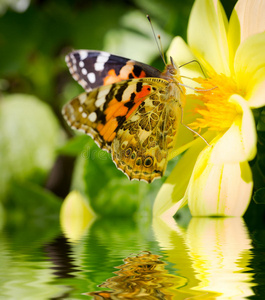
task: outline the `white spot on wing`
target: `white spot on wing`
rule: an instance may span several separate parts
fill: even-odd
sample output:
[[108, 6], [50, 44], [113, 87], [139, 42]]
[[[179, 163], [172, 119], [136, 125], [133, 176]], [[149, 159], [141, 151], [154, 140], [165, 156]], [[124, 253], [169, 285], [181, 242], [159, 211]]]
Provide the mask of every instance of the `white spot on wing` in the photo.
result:
[[83, 118], [87, 118], [87, 113], [83, 112], [82, 115]]
[[95, 64], [94, 65], [95, 70], [98, 71], [102, 71], [104, 69], [104, 65], [106, 61], [107, 62], [109, 58], [110, 54], [106, 52], [101, 52], [99, 56], [98, 56]]
[[81, 61], [82, 60], [86, 59], [88, 55], [88, 52], [85, 50], [80, 50], [79, 53]]
[[86, 93], [84, 93], [80, 95], [79, 98], [80, 103], [82, 104], [86, 101], [87, 97]]
[[106, 102], [105, 96], [103, 99], [103, 97], [98, 99], [97, 99], [95, 103], [95, 106], [98, 107], [99, 107]]
[[109, 54], [105, 52], [101, 54], [97, 57], [97, 63], [105, 63], [109, 58], [110, 54]]
[[73, 64], [72, 67], [74, 72], [77, 72], [77, 69], [76, 64]]
[[83, 75], [87, 75], [87, 70], [85, 68], [81, 68], [83, 69], [81, 70]]
[[81, 86], [85, 89], [87, 88], [87, 82], [83, 79], [82, 79], [78, 81]]
[[87, 76], [88, 80], [92, 83], [95, 83], [96, 79], [95, 73], [91, 72], [87, 74]]
[[81, 105], [78, 109], [81, 114], [83, 111], [83, 107]]
[[89, 114], [88, 118], [91, 122], [95, 122], [97, 118], [97, 114], [94, 112], [93, 112]]
[[110, 89], [111, 88], [102, 88], [101, 90], [100, 88], [97, 98], [99, 99], [97, 101], [102, 98], [105, 100], [106, 95], [109, 93]]
[[134, 93], [136, 89], [136, 84], [134, 85], [129, 85], [125, 90], [122, 95], [122, 101], [126, 101], [127, 103], [128, 99], [130, 99], [132, 93]]
[[104, 68], [104, 63], [95, 63], [94, 66], [95, 70], [98, 71], [102, 71]]
[[79, 62], [79, 67], [82, 68], [84, 67], [84, 62], [82, 61]]
[[79, 80], [79, 76], [75, 73], [71, 75], [73, 76], [72, 77], [77, 81]]

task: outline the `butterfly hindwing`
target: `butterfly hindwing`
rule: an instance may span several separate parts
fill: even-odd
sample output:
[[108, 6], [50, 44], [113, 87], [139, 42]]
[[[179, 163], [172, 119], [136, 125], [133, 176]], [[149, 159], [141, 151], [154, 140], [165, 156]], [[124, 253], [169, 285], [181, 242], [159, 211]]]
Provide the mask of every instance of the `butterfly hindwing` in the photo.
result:
[[142, 181], [151, 182], [156, 178], [162, 177], [166, 168], [168, 153], [172, 150], [176, 140], [181, 113], [181, 109], [176, 101], [170, 101], [168, 95], [169, 83], [162, 79], [157, 79], [147, 78], [142, 80], [149, 84], [155, 92], [148, 95], [138, 108], [130, 118], [126, 119], [117, 132], [116, 136], [111, 145], [112, 158], [117, 167], [125, 173], [129, 179], [144, 180]]
[[66, 62], [73, 77], [87, 92], [97, 87], [114, 83], [124, 80], [147, 77], [160, 77], [161, 72], [158, 70], [148, 65], [132, 60], [102, 51], [84, 50], [79, 50], [69, 53], [66, 57]]

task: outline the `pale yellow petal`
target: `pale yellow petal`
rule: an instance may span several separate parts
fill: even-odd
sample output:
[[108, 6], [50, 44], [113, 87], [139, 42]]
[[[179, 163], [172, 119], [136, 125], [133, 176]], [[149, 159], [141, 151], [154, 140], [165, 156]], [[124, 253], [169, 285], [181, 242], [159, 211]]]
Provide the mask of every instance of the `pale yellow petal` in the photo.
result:
[[236, 78], [238, 85], [246, 95], [245, 94], [245, 99], [249, 101], [249, 107], [260, 107], [265, 105], [265, 92], [264, 88], [265, 84], [265, 32], [263, 32], [250, 37], [245, 40], [239, 47], [235, 57], [235, 72]]
[[192, 216], [242, 216], [245, 212], [249, 204], [251, 197], [253, 184], [252, 179], [251, 170], [247, 162], [218, 164], [212, 162], [211, 156], [214, 149], [208, 147], [201, 152], [196, 162], [189, 184], [186, 197], [188, 199], [188, 203]]
[[188, 184], [197, 157], [200, 152], [205, 146], [205, 142], [199, 138], [194, 143], [192, 147], [186, 151], [177, 164], [159, 191], [155, 200], [153, 210], [153, 215], [161, 217], [171, 217], [175, 214], [178, 209], [182, 207], [186, 204], [186, 200], [180, 201], [184, 194]]
[[242, 42], [247, 38], [252, 35], [265, 31], [265, 1], [263, 0], [239, 0], [236, 5], [235, 8], [237, 12], [241, 27], [241, 42]]
[[194, 54], [207, 70], [211, 71], [214, 70], [218, 73], [222, 73], [230, 77], [229, 60], [229, 52], [227, 36], [228, 21], [219, 0], [215, 5], [212, 0], [196, 0], [192, 9], [188, 27], [188, 43], [191, 49]]
[[[255, 87], [254, 85], [252, 89], [248, 94], [249, 98], [249, 106], [254, 109], [254, 108], [258, 108], [264, 106], [265, 106], [265, 93], [264, 95], [265, 89], [265, 77], [262, 81], [262, 79], [256, 81]], [[256, 75], [258, 75], [257, 73]]]
[[228, 32], [228, 36], [229, 56], [229, 66], [232, 74], [234, 74], [234, 60], [237, 49], [240, 43], [240, 25], [237, 13], [235, 9], [234, 9], [232, 13], [229, 21]]
[[254, 118], [252, 112], [248, 106], [246, 101], [239, 95], [232, 95], [229, 100], [232, 103], [236, 104], [238, 111], [238, 116], [232, 125], [220, 139], [215, 144], [211, 158], [213, 163], [229, 163], [240, 162], [249, 160], [253, 159], [256, 154], [256, 146], [257, 140], [255, 123]]
[[[200, 105], [202, 105], [202, 102], [192, 94], [187, 95], [187, 96], [185, 105], [183, 109], [183, 125], [182, 122], [179, 126], [179, 130], [176, 143], [174, 147], [174, 151], [172, 151], [169, 155], [169, 160], [178, 155], [193, 145], [195, 139], [200, 138], [199, 136], [195, 134], [184, 125], [186, 125], [187, 126], [195, 121], [195, 119], [201, 116], [197, 113], [195, 113], [195, 109]], [[210, 142], [213, 137], [213, 133], [205, 137], [208, 143]], [[205, 131], [201, 131], [201, 135], [204, 135]]]

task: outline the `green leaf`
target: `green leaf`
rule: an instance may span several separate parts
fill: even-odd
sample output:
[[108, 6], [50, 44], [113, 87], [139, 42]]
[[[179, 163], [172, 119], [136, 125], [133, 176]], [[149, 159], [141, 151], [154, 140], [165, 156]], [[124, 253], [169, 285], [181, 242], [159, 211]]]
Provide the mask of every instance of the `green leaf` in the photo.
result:
[[134, 184], [136, 183], [131, 182], [125, 177], [123, 178], [114, 178], [109, 181], [104, 188], [101, 189], [97, 198], [93, 203], [93, 207], [102, 215], [107, 216], [131, 216], [137, 211], [139, 204], [140, 199], [139, 194], [139, 188], [142, 183]]
[[265, 130], [265, 109], [264, 107], [259, 109], [254, 110], [254, 116], [257, 116], [257, 121], [256, 119], [257, 126], [257, 130], [260, 131], [264, 132]]
[[253, 200], [254, 200], [256, 204], [265, 204], [265, 188], [261, 188], [259, 189], [254, 193]]
[[8, 201], [6, 201], [4, 206], [8, 214], [15, 214], [17, 213], [21, 218], [26, 220], [29, 218], [36, 218], [38, 222], [41, 222], [48, 218], [52, 218], [57, 215], [61, 207], [62, 199], [56, 196], [52, 193], [36, 184], [28, 182], [11, 181], [9, 193], [7, 197]]
[[86, 155], [84, 167], [84, 176], [85, 190], [87, 195], [91, 201], [91, 205], [95, 212], [100, 215], [124, 216], [133, 215], [137, 210], [139, 203], [139, 182], [130, 182], [122, 172], [118, 170], [112, 161], [110, 155], [100, 149], [93, 143], [91, 148], [89, 144], [86, 150]]
[[33, 183], [25, 182], [12, 181], [8, 195], [4, 204], [5, 214], [6, 216], [5, 231], [10, 233], [12, 237], [12, 245], [18, 249], [23, 249], [22, 245], [26, 244], [29, 248], [29, 243], [36, 243], [37, 240], [43, 243], [50, 240], [59, 234], [60, 230], [58, 217], [62, 200], [50, 192]]
[[257, 134], [258, 134], [257, 153], [257, 154], [254, 160], [250, 162], [250, 163], [252, 170], [254, 182], [254, 188], [257, 190], [261, 188], [265, 187], [265, 132], [263, 131], [258, 131]]
[[82, 134], [83, 135], [78, 135], [67, 141], [67, 143], [58, 149], [57, 152], [60, 154], [71, 156], [75, 156], [79, 155], [90, 140], [91, 139], [89, 136]]
[[[83, 149], [77, 159], [75, 166], [72, 182], [71, 189], [80, 191], [85, 197], [97, 215], [106, 216], [131, 216], [138, 212], [139, 212], [140, 206], [146, 212], [151, 210], [154, 197], [153, 191], [157, 191], [161, 182], [158, 181], [151, 184], [146, 184], [145, 182], [131, 181], [119, 170], [115, 166], [111, 159], [110, 154], [98, 148], [92, 139]], [[142, 203], [149, 203], [145, 205]]]
[[[149, 63], [156, 58], [159, 54], [157, 47], [155, 45], [154, 37], [146, 16], [142, 12], [138, 11], [131, 11], [122, 17], [121, 22], [122, 25], [121, 28], [108, 31], [105, 38], [105, 45], [104, 50], [137, 60], [142, 62]], [[163, 40], [163, 47], [167, 48], [172, 37], [154, 22], [153, 24], [155, 31], [161, 35]]]
[[6, 96], [0, 103], [0, 130], [1, 134], [0, 145], [0, 156], [5, 159], [0, 159], [0, 196], [6, 193], [10, 179], [17, 179], [21, 180], [30, 178], [35, 182], [41, 183], [52, 166], [55, 158], [55, 150], [61, 139], [60, 129], [56, 118], [48, 105], [33, 96], [19, 94], [15, 94], [10, 96]]

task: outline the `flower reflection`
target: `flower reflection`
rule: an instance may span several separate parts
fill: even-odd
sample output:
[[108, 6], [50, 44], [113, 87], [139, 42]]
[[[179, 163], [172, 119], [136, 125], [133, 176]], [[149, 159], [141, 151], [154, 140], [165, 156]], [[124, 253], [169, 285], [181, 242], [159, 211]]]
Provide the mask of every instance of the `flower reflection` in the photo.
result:
[[117, 267], [118, 271], [114, 272], [117, 276], [108, 279], [98, 287], [111, 289], [111, 291], [100, 291], [87, 293], [86, 295], [94, 296], [94, 299], [144, 299], [148, 300], [157, 299], [184, 299], [188, 296], [186, 293], [178, 292], [176, 289], [186, 284], [187, 279], [176, 275], [170, 275], [165, 268], [166, 264], [161, 260], [159, 255], [152, 254], [151, 252], [143, 252], [138, 255], [127, 257], [122, 265]]
[[[255, 284], [252, 282], [253, 274], [248, 266], [252, 257], [251, 253], [252, 245], [245, 225], [243, 219], [239, 218], [192, 218], [186, 230], [179, 228], [177, 224], [173, 222], [161, 224], [161, 220], [154, 220], [153, 227], [161, 247], [165, 250], [169, 262], [174, 263], [181, 270], [180, 274], [189, 277], [189, 282], [187, 285], [190, 289], [203, 292], [204, 290], [208, 295], [209, 291], [218, 295], [217, 299], [244, 299], [249, 296], [253, 295], [252, 286]], [[187, 251], [187, 255], [180, 262], [178, 253], [181, 247]], [[163, 230], [160, 229], [162, 224]], [[180, 246], [181, 240], [183, 244]]]
[[241, 218], [227, 218], [223, 219], [201, 218], [193, 218], [190, 223], [187, 232], [186, 242], [189, 248], [189, 253], [193, 261], [193, 266], [197, 274], [197, 278], [200, 279], [200, 283], [196, 289], [203, 290], [205, 289], [223, 293], [221, 299], [236, 299], [234, 297], [245, 297], [253, 295], [251, 287], [252, 273], [245, 273], [251, 269], [248, 266], [252, 256], [250, 250], [252, 247], [245, 224]]
[[71, 191], [67, 196], [64, 201], [61, 207], [60, 216], [60, 223], [65, 235], [70, 241], [74, 242], [80, 239], [86, 232], [95, 219], [95, 214], [88, 202], [78, 191]]

